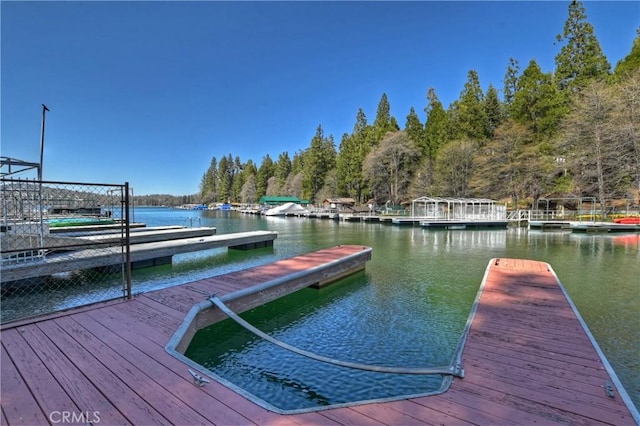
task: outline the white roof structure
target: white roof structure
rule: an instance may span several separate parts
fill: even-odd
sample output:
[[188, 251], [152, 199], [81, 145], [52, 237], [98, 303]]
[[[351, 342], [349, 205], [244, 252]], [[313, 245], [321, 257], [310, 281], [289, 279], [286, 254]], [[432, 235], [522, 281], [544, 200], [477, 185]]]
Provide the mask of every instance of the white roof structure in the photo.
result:
[[422, 217], [427, 219], [448, 220], [465, 220], [469, 221], [476, 220], [504, 220], [506, 216], [506, 206], [497, 204], [495, 200], [480, 198], [457, 198], [435, 197], [428, 197], [424, 196], [413, 200], [411, 208], [411, 217]]

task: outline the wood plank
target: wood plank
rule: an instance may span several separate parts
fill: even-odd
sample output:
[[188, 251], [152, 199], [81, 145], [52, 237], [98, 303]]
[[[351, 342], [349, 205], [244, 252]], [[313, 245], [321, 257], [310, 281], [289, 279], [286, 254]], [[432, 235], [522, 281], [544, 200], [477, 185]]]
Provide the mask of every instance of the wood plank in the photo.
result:
[[201, 301], [205, 300], [205, 296], [203, 294], [187, 289], [180, 287], [172, 287], [159, 291], [145, 294], [146, 297], [166, 306], [187, 314], [192, 307]]
[[[221, 295], [233, 292], [247, 287], [247, 280], [231, 280], [220, 277], [214, 277], [209, 279], [197, 281], [190, 284], [189, 287], [203, 295], [210, 295], [214, 293]], [[250, 285], [253, 285], [257, 282], [252, 280]]]
[[538, 357], [520, 352], [514, 352], [511, 357], [504, 351], [496, 350], [487, 345], [487, 350], [482, 350], [476, 346], [465, 352], [465, 363], [476, 366], [485, 366], [491, 363], [501, 362], [501, 371], [510, 371], [513, 369], [529, 369], [534, 370], [536, 374], [569, 379], [573, 382], [578, 382], [590, 385], [602, 386], [602, 366], [580, 364], [573, 361], [555, 360], [552, 358]]
[[495, 410], [502, 410], [502, 407], [507, 407], [511, 409], [516, 409], [526, 414], [517, 418], [519, 419], [531, 417], [540, 419], [536, 421], [520, 422], [528, 424], [537, 424], [560, 423], [576, 425], [582, 425], [591, 424], [593, 423], [581, 416], [572, 414], [558, 409], [552, 406], [544, 404], [504, 392], [500, 389], [494, 389], [488, 384], [476, 384], [470, 381], [464, 381], [454, 390], [457, 392], [467, 392], [484, 398], [488, 407], [493, 406]]
[[156, 341], [162, 348], [170, 338], [173, 333], [166, 327], [163, 328], [157, 327], [153, 324], [137, 321], [135, 315], [131, 315], [126, 309], [104, 309], [102, 310], [86, 312], [90, 315], [97, 321], [101, 321], [103, 318], [107, 318], [112, 321], [119, 321], [121, 329], [127, 329], [136, 330], [140, 335], [145, 336]]
[[4, 411], [5, 410], [0, 407], [0, 425], [8, 425], [9, 423], [5, 415]]
[[[115, 330], [108, 328], [84, 313], [73, 318], [80, 325], [95, 336], [100, 336], [100, 341], [127, 360], [139, 371], [147, 376], [169, 393], [171, 398], [190, 408], [205, 419], [216, 419], [216, 423], [233, 424], [245, 424], [250, 421], [236, 412], [228, 409], [215, 399], [209, 397], [203, 392], [201, 387], [195, 386], [191, 377], [184, 373], [179, 375], [168, 369], [157, 360], [137, 348], [134, 343], [128, 341], [119, 335], [119, 328]], [[159, 350], [157, 355], [164, 355]], [[158, 397], [151, 400], [157, 401]], [[141, 337], [137, 336], [136, 341]]]
[[[187, 366], [177, 359], [167, 353], [164, 349], [164, 345], [168, 339], [159, 340], [146, 330], [138, 328], [135, 323], [128, 323], [114, 315], [103, 315], [96, 312], [89, 312], [85, 314], [111, 330], [117, 330], [119, 336], [128, 342], [136, 346], [138, 350], [155, 359], [175, 374], [187, 377]], [[210, 396], [220, 401], [226, 406], [232, 408], [243, 416], [258, 424], [270, 423], [279, 420], [281, 416], [250, 402], [240, 395], [216, 381], [212, 381], [201, 389]], [[296, 424], [293, 420], [283, 422], [285, 423]], [[221, 411], [220, 416], [226, 416], [225, 412]]]
[[578, 348], [569, 346], [559, 346], [552, 349], [549, 346], [541, 345], [537, 342], [530, 340], [522, 339], [516, 336], [505, 336], [495, 332], [490, 333], [483, 330], [469, 338], [470, 343], [479, 348], [488, 351], [487, 347], [496, 347], [497, 342], [499, 344], [496, 350], [501, 352], [501, 347], [504, 347], [506, 351], [511, 351], [526, 354], [530, 354], [536, 357], [543, 357], [547, 356], [558, 357], [564, 362], [570, 362], [581, 365], [591, 366], [597, 368], [602, 365], [598, 358], [593, 356], [594, 354]]
[[[471, 425], [476, 423], [464, 421], [434, 409], [428, 406], [422, 405], [413, 400], [403, 400], [395, 401], [392, 403], [383, 403], [379, 405], [386, 410], [396, 411], [416, 419], [422, 424], [427, 425], [442, 425], [446, 424], [463, 425]], [[436, 398], [437, 396], [432, 397], [425, 397], [425, 399], [432, 398]], [[358, 410], [358, 407], [353, 407], [354, 410]]]
[[350, 408], [340, 408], [322, 411], [321, 414], [331, 420], [342, 425], [352, 425], [356, 426], [361, 425], [379, 425], [386, 424], [371, 417], [362, 414]]
[[490, 413], [497, 410], [493, 407], [487, 407], [487, 410], [479, 412], [460, 401], [443, 398], [443, 394], [440, 395], [413, 399], [416, 403], [434, 410], [438, 411], [456, 419], [453, 423], [463, 422], [481, 425], [494, 425], [509, 424], [516, 421], [512, 419], [508, 422], [498, 416]]
[[108, 399], [96, 389], [92, 382], [68, 359], [64, 352], [55, 346], [47, 335], [42, 332], [38, 327], [33, 326], [24, 328], [22, 336], [47, 366], [53, 376], [57, 378], [61, 386], [80, 409], [80, 413], [84, 413], [86, 419], [99, 418], [102, 423], [123, 425], [130, 424], [122, 414], [115, 410], [101, 410], [110, 405]]
[[554, 392], [547, 387], [536, 386], [535, 383], [519, 381], [515, 383], [493, 378], [491, 375], [478, 375], [463, 379], [480, 386], [484, 386], [490, 389], [499, 389], [504, 395], [511, 395], [537, 403], [542, 412], [555, 411], [558, 421], [573, 423], [592, 423], [596, 421], [608, 424], [622, 425], [627, 424], [633, 424], [632, 419], [621, 410], [617, 412], [610, 410], [603, 410], [599, 407], [592, 407], [588, 403], [575, 400], [576, 395], [564, 392]]
[[118, 311], [125, 312], [128, 316], [132, 317], [134, 321], [144, 324], [148, 324], [157, 330], [171, 334], [179, 327], [182, 322], [182, 320], [167, 315], [163, 312], [137, 300], [132, 300], [126, 304], [114, 305], [111, 311]]
[[537, 415], [532, 414], [522, 410], [517, 407], [501, 404], [496, 405], [491, 403], [492, 401], [487, 399], [485, 395], [475, 393], [456, 389], [453, 389], [441, 395], [440, 398], [463, 405], [471, 409], [475, 412], [481, 412], [499, 418], [495, 423], [500, 424], [530, 424], [543, 423], [545, 419]]
[[1, 356], [0, 360], [2, 369], [2, 379], [0, 382], [0, 390], [3, 416], [5, 419], [5, 425], [27, 425], [48, 424], [48, 420], [22, 376], [8, 354], [3, 344], [1, 348]]
[[65, 318], [60, 318], [55, 320], [38, 323], [38, 327], [45, 333], [56, 338], [54, 342], [59, 349], [65, 351], [67, 356], [87, 377], [110, 402], [111, 406], [103, 407], [100, 411], [116, 410], [125, 415], [128, 421], [134, 424], [156, 424], [161, 425], [171, 423], [158, 412], [147, 402], [140, 397], [134, 390], [128, 386], [106, 367], [100, 360], [102, 352], [91, 352], [84, 348], [80, 342], [76, 341], [72, 335], [65, 332], [63, 327], [56, 322], [60, 321], [65, 322]]
[[26, 326], [19, 329], [12, 329], [3, 331], [2, 336], [2, 342], [17, 369], [26, 373], [22, 377], [35, 399], [38, 401], [45, 416], [49, 416], [54, 412], [60, 412], [65, 411], [79, 413], [81, 410], [67, 394], [36, 353], [28, 344], [24, 339], [21, 334], [25, 332], [25, 329], [32, 326]]
[[474, 346], [470, 348], [466, 355], [471, 356], [477, 355], [482, 358], [499, 356], [504, 357], [506, 363], [510, 359], [518, 365], [522, 363], [535, 364], [542, 367], [557, 368], [565, 370], [576, 375], [590, 375], [601, 377], [604, 367], [601, 361], [587, 356], [576, 356], [572, 347], [570, 351], [565, 347], [560, 348], [550, 351], [548, 347], [543, 349], [531, 348], [518, 342], [508, 341], [501, 341], [502, 348], [491, 344], [489, 339], [485, 335], [480, 338], [474, 338], [473, 341]]
[[135, 300], [152, 308], [162, 312], [163, 314], [168, 316], [176, 320], [181, 321], [184, 319], [185, 314], [181, 311], [174, 308], [158, 302], [148, 297], [144, 293], [135, 297]]
[[377, 404], [373, 403], [373, 404], [356, 405], [350, 408], [351, 410], [380, 422], [386, 425], [423, 425], [428, 424], [423, 420], [412, 416], [405, 412], [397, 410], [391, 409], [388, 407], [396, 404]]

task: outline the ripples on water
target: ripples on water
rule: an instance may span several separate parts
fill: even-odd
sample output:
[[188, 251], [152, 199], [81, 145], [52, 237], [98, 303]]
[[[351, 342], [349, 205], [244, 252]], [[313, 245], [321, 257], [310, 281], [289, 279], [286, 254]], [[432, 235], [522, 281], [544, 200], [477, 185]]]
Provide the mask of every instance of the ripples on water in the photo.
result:
[[[561, 280], [636, 405], [640, 407], [640, 315], [640, 260], [638, 235], [586, 234], [529, 231], [525, 229], [436, 231], [369, 223], [354, 223], [292, 218], [266, 218], [229, 212], [191, 211], [141, 208], [136, 210], [135, 220], [151, 226], [191, 224], [217, 227], [218, 234], [257, 230], [279, 231], [274, 247], [250, 251], [228, 251], [224, 249], [175, 256], [172, 265], [135, 270], [133, 276], [134, 292], [144, 292], [268, 263], [311, 251], [341, 244], [360, 244], [373, 247], [373, 255], [364, 272], [323, 290], [306, 289], [290, 301], [277, 301], [247, 315], [251, 323], [285, 341], [292, 340], [309, 350], [338, 358], [389, 365], [418, 366], [448, 364], [489, 260], [495, 257], [524, 258], [549, 262]], [[223, 365], [241, 379], [257, 373], [259, 386], [286, 389], [310, 404], [322, 404], [345, 397], [327, 394], [317, 379], [338, 388], [337, 381], [354, 373], [308, 360], [300, 362], [289, 359], [297, 356], [247, 335], [230, 321], [226, 321], [205, 341], [216, 342], [214, 351], [202, 355], [210, 364]], [[358, 398], [384, 397], [386, 389], [406, 385], [410, 392], [440, 386], [429, 379], [421, 378], [425, 383], [406, 383], [407, 377], [376, 374], [374, 378], [364, 374], [360, 380], [366, 385], [351, 392]], [[46, 295], [44, 303], [61, 307], [77, 305], [78, 295], [69, 290], [60, 294]], [[264, 358], [279, 360], [275, 365], [256, 365]], [[372, 328], [384, 337], [379, 341], [372, 338]], [[387, 347], [394, 350], [392, 358], [384, 357]]]
[[[373, 246], [373, 259], [367, 264], [364, 288], [352, 298], [331, 300], [330, 305], [350, 319], [352, 323], [336, 325], [328, 334], [337, 342], [347, 342], [338, 353], [368, 363], [370, 352], [360, 351], [362, 344], [353, 340], [342, 328], [347, 327], [355, 334], [361, 334], [361, 319], [365, 318], [375, 327], [380, 327], [378, 338], [374, 332], [368, 336], [386, 357], [382, 363], [400, 360], [406, 365], [416, 366], [448, 364], [489, 260], [495, 257], [510, 257], [540, 260], [551, 264], [636, 404], [640, 403], [640, 366], [637, 361], [640, 336], [637, 309], [640, 303], [640, 268], [637, 235], [584, 235], [561, 232], [530, 232], [525, 229], [461, 231], [434, 231], [385, 225], [348, 223], [276, 218], [268, 220], [251, 217], [237, 219], [242, 222], [248, 220], [281, 233], [276, 243], [275, 256], [281, 254], [285, 257], [338, 244], [360, 244]], [[414, 382], [406, 377], [386, 377], [394, 383], [402, 383], [402, 392], [415, 393], [417, 389], [434, 389], [439, 384]], [[366, 399], [388, 396], [371, 391], [366, 378], [361, 388], [337, 386], [328, 380], [339, 392], [357, 394]], [[290, 329], [313, 330], [305, 321], [299, 328], [294, 323], [288, 326], [286, 335], [296, 344], [299, 337], [304, 342], [304, 330], [296, 334]], [[422, 348], [434, 348], [429, 354], [415, 353], [406, 342], [413, 340]], [[230, 361], [226, 358], [224, 363], [210, 362], [215, 372], [226, 371]], [[245, 358], [260, 359], [262, 348], [247, 350]], [[308, 366], [309, 371], [321, 371], [318, 376], [333, 376], [316, 366]], [[317, 342], [312, 349], [323, 354], [324, 343]], [[233, 379], [241, 383], [249, 380], [240, 374]], [[365, 312], [354, 310], [361, 302], [366, 305]], [[267, 327], [265, 331], [280, 333], [279, 327]], [[275, 401], [280, 402], [283, 392], [276, 392]], [[295, 362], [286, 358], [280, 363], [288, 365]], [[255, 313], [253, 320], [260, 321], [260, 313]], [[322, 319], [331, 325], [331, 315]], [[378, 377], [369, 379], [374, 383], [383, 379]], [[325, 396], [341, 401], [342, 395], [329, 397]], [[218, 335], [213, 341], [220, 342]]]

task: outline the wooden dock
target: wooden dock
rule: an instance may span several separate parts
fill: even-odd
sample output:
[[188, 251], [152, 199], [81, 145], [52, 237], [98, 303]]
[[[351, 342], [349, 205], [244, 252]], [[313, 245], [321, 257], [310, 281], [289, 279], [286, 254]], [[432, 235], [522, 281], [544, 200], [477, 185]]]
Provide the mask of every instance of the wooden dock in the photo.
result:
[[[239, 249], [250, 249], [271, 246], [277, 237], [277, 232], [269, 231], [252, 231], [215, 235], [207, 235], [195, 237], [149, 242], [131, 245], [130, 250], [132, 263], [144, 266], [146, 261], [154, 264], [168, 263], [173, 255], [224, 247]], [[123, 260], [123, 250], [120, 246], [100, 250], [88, 249], [75, 251], [70, 254], [54, 254], [35, 261], [3, 265], [0, 278], [2, 282], [21, 280], [64, 272], [116, 265], [121, 264]]]
[[0, 423], [33, 425], [60, 423], [63, 415], [75, 417], [75, 423], [113, 424], [246, 425], [256, 424], [301, 425], [317, 424], [386, 425], [590, 424], [635, 425], [640, 418], [603, 356], [573, 309], [555, 275], [544, 262], [508, 259], [493, 260], [488, 267], [476, 303], [462, 357], [465, 379], [455, 379], [448, 391], [440, 395], [381, 403], [360, 405], [292, 415], [282, 415], [264, 409], [215, 381], [201, 387], [195, 386], [185, 364], [164, 351], [166, 345], [193, 305], [203, 301], [203, 293], [227, 294], [350, 255], [363, 247], [343, 246], [312, 253], [254, 268], [141, 295], [129, 301], [113, 302], [74, 310], [36, 321], [9, 324], [2, 327], [1, 414]]

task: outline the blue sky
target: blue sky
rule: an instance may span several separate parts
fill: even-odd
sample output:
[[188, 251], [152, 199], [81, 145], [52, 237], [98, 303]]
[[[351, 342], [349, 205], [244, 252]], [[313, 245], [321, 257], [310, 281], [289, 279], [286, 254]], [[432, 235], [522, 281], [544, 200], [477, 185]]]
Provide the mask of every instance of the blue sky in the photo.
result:
[[[433, 87], [445, 107], [458, 98], [471, 68], [477, 70], [484, 90], [491, 83], [500, 90], [510, 56], [517, 59], [523, 69], [534, 57], [545, 72], [552, 72], [559, 46], [553, 45], [567, 18], [569, 1], [539, 2], [433, 2], [179, 2], [157, 1], [119, 2], [33, 2], [1, 1], [1, 155], [33, 162], [39, 161], [42, 103], [48, 105], [43, 172], [46, 180], [106, 183], [130, 183], [136, 195], [159, 193], [179, 195], [196, 193], [213, 156], [219, 159], [228, 153], [259, 164], [267, 153], [275, 160], [282, 151], [292, 154], [308, 147], [319, 123], [338, 145], [343, 133], [351, 133], [359, 107], [372, 123], [382, 94], [387, 93], [392, 113], [403, 127], [412, 105], [424, 123], [427, 88]], [[629, 52], [640, 21], [640, 2], [585, 2], [587, 16], [612, 67]]]

